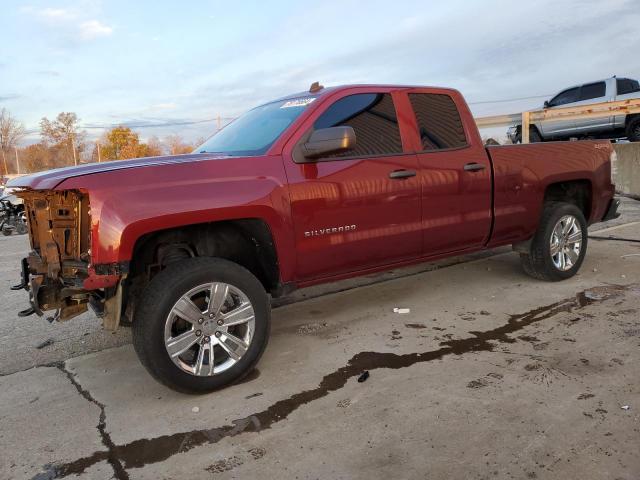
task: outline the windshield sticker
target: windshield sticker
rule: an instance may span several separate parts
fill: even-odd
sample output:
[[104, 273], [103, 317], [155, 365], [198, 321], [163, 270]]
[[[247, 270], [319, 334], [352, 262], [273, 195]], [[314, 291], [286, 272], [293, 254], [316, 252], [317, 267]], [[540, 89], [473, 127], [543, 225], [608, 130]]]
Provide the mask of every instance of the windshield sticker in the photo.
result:
[[313, 97], [308, 97], [306, 98], [300, 98], [292, 100], [290, 100], [284, 103], [280, 108], [282, 109], [286, 108], [299, 107], [305, 107], [311, 103], [317, 98]]

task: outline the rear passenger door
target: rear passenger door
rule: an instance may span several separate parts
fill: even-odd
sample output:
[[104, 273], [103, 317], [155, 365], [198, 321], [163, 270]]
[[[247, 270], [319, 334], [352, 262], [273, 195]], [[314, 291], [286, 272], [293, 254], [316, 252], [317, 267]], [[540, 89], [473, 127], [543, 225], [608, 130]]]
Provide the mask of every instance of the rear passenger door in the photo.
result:
[[467, 117], [472, 118], [461, 98], [454, 99], [450, 94], [416, 90], [408, 91], [408, 98], [415, 115], [418, 156], [420, 168], [420, 186], [422, 201], [423, 255], [429, 256], [482, 247], [489, 237], [492, 217], [491, 206], [491, 165], [487, 154], [479, 139], [471, 140], [471, 125], [465, 128], [459, 110], [464, 107]]
[[[569, 106], [574, 106], [579, 107], [609, 101], [610, 99], [607, 95], [605, 81], [582, 85], [579, 92], [578, 101]], [[612, 117], [578, 119], [574, 120], [576, 132], [576, 134], [584, 134], [592, 132], [601, 132], [609, 130], [613, 128], [613, 117]]]

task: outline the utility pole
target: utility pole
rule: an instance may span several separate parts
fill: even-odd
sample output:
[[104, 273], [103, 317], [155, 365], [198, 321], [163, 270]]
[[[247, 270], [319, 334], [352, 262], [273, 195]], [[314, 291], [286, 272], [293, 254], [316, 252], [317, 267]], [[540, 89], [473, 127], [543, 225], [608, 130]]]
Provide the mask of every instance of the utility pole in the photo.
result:
[[99, 164], [101, 162], [101, 158], [100, 145], [98, 141], [96, 141], [96, 146], [97, 150], [98, 160]]
[[75, 145], [74, 136], [72, 133], [71, 138], [71, 143], [73, 155], [74, 165], [76, 166], [78, 165], [76, 156]]
[[17, 146], [14, 146], [16, 158], [17, 172], [18, 175], [20, 175], [20, 166], [19, 159], [18, 150]]
[[221, 128], [221, 119], [220, 115], [218, 115], [216, 120], [217, 122], [217, 130], [218, 132]]

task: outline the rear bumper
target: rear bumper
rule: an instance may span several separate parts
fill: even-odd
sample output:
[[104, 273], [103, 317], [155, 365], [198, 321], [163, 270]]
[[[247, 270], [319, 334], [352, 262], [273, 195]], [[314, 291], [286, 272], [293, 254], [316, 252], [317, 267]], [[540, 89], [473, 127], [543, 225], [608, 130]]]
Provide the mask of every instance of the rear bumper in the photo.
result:
[[601, 221], [606, 221], [614, 219], [620, 216], [618, 209], [620, 204], [620, 200], [614, 197], [612, 198], [604, 215]]

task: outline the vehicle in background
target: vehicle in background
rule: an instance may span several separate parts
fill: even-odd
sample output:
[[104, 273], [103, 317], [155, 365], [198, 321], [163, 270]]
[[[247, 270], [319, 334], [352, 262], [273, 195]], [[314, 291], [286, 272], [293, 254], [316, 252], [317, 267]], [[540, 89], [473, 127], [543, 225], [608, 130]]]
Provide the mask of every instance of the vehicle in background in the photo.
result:
[[267, 344], [270, 327], [270, 298], [285, 295], [294, 289], [509, 244], [520, 255], [524, 271], [535, 278], [554, 281], [570, 278], [578, 271], [586, 254], [588, 225], [615, 217], [618, 205], [611, 180], [612, 147], [608, 141], [485, 147], [463, 95], [449, 88], [367, 85], [323, 88], [316, 84], [310, 89], [254, 108], [215, 134], [192, 154], [92, 164], [43, 172], [13, 180], [10, 185], [20, 188], [28, 214], [31, 251], [23, 261], [21, 283], [13, 288], [28, 290], [30, 305], [20, 316], [53, 311], [52, 319], [65, 321], [93, 307], [107, 329], [116, 329], [121, 322], [132, 323], [134, 347], [143, 365], [158, 380], [179, 391], [205, 392], [239, 381], [254, 368]]
[[[630, 141], [635, 142], [640, 141], [640, 114], [623, 115], [605, 117], [564, 120], [548, 120], [532, 123], [530, 127], [530, 142], [537, 142], [557, 140], [592, 138], [610, 139], [626, 137]], [[556, 95], [550, 100], [544, 102], [544, 109], [550, 109], [562, 107], [580, 107], [592, 104], [640, 98], [640, 84], [638, 80], [614, 77], [608, 79], [567, 88]], [[521, 143], [521, 124], [508, 128], [507, 135], [513, 143]]]
[[0, 195], [0, 230], [4, 236], [8, 236], [14, 233], [23, 234], [27, 234], [27, 222], [23, 199], [15, 195], [14, 188], [6, 188]]

